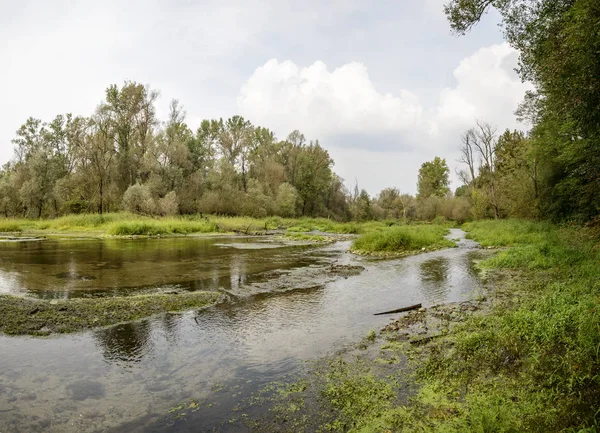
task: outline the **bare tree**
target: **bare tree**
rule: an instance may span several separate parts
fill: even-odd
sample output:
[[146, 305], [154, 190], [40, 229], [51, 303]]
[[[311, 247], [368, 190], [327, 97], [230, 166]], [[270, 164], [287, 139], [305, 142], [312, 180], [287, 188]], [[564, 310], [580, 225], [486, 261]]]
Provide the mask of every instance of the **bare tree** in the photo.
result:
[[479, 178], [480, 183], [487, 193], [489, 204], [492, 208], [494, 212], [494, 217], [498, 218], [500, 214], [500, 208], [497, 197], [497, 181], [495, 171], [495, 159], [498, 143], [496, 127], [482, 120], [476, 120], [476, 127], [470, 129], [462, 136], [461, 155], [458, 161], [467, 165], [468, 170], [462, 170], [457, 173], [462, 180], [473, 189], [475, 186], [475, 179]]
[[471, 128], [461, 136], [462, 145], [460, 146], [461, 156], [458, 161], [467, 165], [467, 170], [460, 170], [456, 173], [466, 186], [469, 186], [471, 190], [474, 186], [474, 182], [476, 177], [475, 170], [475, 162], [473, 148], [473, 143], [476, 139], [475, 129]]

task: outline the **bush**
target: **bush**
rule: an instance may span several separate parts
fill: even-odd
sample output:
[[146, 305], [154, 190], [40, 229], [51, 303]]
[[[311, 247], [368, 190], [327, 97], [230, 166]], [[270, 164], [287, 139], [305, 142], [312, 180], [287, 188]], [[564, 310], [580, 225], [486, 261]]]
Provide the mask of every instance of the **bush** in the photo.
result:
[[161, 215], [166, 216], [172, 216], [178, 214], [179, 208], [179, 200], [176, 193], [174, 191], [170, 191], [164, 198], [159, 199], [158, 204], [158, 208]]
[[296, 214], [296, 207], [298, 199], [298, 195], [297, 191], [295, 187], [288, 183], [282, 183], [278, 188], [276, 200], [276, 213], [284, 217], [294, 217]]
[[156, 209], [156, 205], [152, 196], [150, 190], [147, 186], [137, 183], [129, 187], [125, 192], [123, 196], [123, 208], [131, 212], [141, 214], [153, 214]]

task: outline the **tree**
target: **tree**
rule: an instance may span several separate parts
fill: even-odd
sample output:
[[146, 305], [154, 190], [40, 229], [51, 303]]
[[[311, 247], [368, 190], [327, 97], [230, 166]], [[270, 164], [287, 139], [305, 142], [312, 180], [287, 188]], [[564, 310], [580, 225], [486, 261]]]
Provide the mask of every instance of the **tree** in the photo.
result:
[[529, 120], [533, 127], [531, 133], [533, 151], [536, 155], [537, 180], [540, 204], [543, 212], [555, 218], [576, 218], [587, 220], [600, 214], [600, 197], [597, 193], [600, 183], [600, 148], [597, 144], [600, 138], [600, 57], [597, 50], [600, 45], [600, 3], [595, 0], [450, 0], [444, 8], [454, 32], [464, 35], [480, 20], [487, 9], [493, 7], [497, 9], [502, 17], [505, 37], [511, 45], [520, 52], [518, 72], [522, 79], [534, 83], [535, 91], [529, 92], [517, 113], [520, 118]]
[[[497, 187], [496, 165], [495, 162], [498, 143], [496, 135], [496, 128], [490, 124], [480, 120], [476, 120], [476, 127], [468, 130], [463, 136], [463, 145], [461, 148], [462, 155], [461, 162], [468, 164], [471, 180], [467, 183], [471, 188], [472, 193], [475, 187], [485, 189], [485, 194], [488, 198], [489, 205], [492, 207], [495, 219], [500, 216], [500, 205], [498, 200]], [[475, 164], [477, 164], [477, 179], [475, 176]]]
[[384, 212], [384, 218], [390, 218], [398, 219], [403, 216], [404, 206], [401, 197], [400, 191], [397, 188], [391, 187], [389, 188], [384, 188], [379, 194], [376, 201], [379, 206], [381, 207]]
[[220, 131], [219, 142], [221, 152], [224, 159], [230, 164], [235, 167], [239, 167], [241, 172], [241, 178], [243, 191], [247, 193], [247, 185], [248, 157], [251, 146], [253, 132], [253, 128], [251, 123], [240, 116], [236, 115], [226, 121]]
[[17, 132], [14, 140], [15, 158], [0, 171], [0, 210], [4, 215], [55, 216], [64, 213], [94, 211], [102, 213], [123, 208], [142, 213], [170, 215], [178, 213], [215, 212], [229, 215], [250, 214], [256, 216], [276, 214], [290, 216], [300, 214], [348, 220], [350, 216], [347, 194], [342, 180], [332, 171], [333, 161], [317, 140], [308, 142], [300, 132], [294, 130], [285, 141], [278, 141], [273, 132], [267, 128], [253, 125], [239, 115], [226, 119], [204, 119], [194, 133], [186, 123], [184, 110], [177, 100], [171, 101], [167, 118], [163, 123], [157, 118], [154, 107], [158, 94], [147, 86], [127, 81], [122, 86], [112, 85], [107, 88], [103, 100], [89, 118], [58, 114], [50, 123], [30, 117]]
[[298, 192], [301, 203], [301, 211], [302, 215], [315, 215], [318, 211], [319, 206], [323, 204], [323, 198], [326, 193], [332, 179], [332, 175], [331, 166], [333, 162], [326, 150], [321, 147], [317, 140], [299, 148], [295, 161], [295, 172], [293, 185]]
[[137, 182], [140, 175], [146, 181], [147, 173], [141, 172], [142, 162], [153, 138], [153, 130], [157, 125], [156, 114], [154, 104], [159, 95], [158, 91], [154, 91], [147, 87], [135, 82], [126, 81], [120, 89], [117, 85], [112, 85], [107, 88], [105, 101], [98, 107], [97, 114], [103, 118], [103, 134], [107, 137], [112, 137], [117, 154], [120, 187], [123, 191]]
[[423, 163], [419, 171], [417, 188], [418, 190], [418, 199], [426, 199], [433, 195], [442, 198], [449, 192], [449, 169], [446, 163], [446, 160], [435, 156], [434, 160]]

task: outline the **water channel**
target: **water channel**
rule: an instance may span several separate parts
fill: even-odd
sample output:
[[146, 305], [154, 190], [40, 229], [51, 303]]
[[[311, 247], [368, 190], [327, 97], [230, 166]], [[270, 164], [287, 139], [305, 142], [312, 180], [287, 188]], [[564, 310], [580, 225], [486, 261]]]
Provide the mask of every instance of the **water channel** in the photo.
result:
[[[262, 385], [295, 373], [303, 361], [321, 357], [364, 336], [371, 329], [381, 329], [390, 319], [372, 313], [421, 302], [426, 306], [471, 298], [479, 284], [472, 264], [480, 255], [475, 243], [465, 239], [462, 230], [453, 229], [448, 237], [458, 240], [458, 247], [392, 260], [373, 260], [349, 254], [350, 240], [319, 246], [297, 246], [270, 238], [202, 238], [196, 237], [153, 239], [46, 240], [41, 242], [0, 242], [0, 291], [48, 299], [75, 297], [118, 296], [161, 291], [220, 290], [226, 300], [205, 310], [165, 314], [145, 320], [82, 333], [41, 338], [0, 336], [0, 432], [84, 432], [175, 431], [168, 415], [169, 409], [183, 402], [197, 402], [203, 405], [191, 422], [190, 431], [245, 431], [243, 426], [227, 425], [233, 407]], [[343, 278], [328, 271], [332, 264], [359, 265], [365, 268], [360, 275]]]

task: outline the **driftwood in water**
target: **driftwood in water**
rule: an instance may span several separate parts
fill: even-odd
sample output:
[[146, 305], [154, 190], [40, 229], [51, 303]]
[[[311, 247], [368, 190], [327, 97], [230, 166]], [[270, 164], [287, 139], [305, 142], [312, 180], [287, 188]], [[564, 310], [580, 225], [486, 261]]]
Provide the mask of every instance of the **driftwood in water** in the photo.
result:
[[422, 304], [421, 303], [417, 304], [392, 310], [378, 313], [373, 314], [375, 315], [380, 315], [397, 313], [409, 311], [421, 308]]

